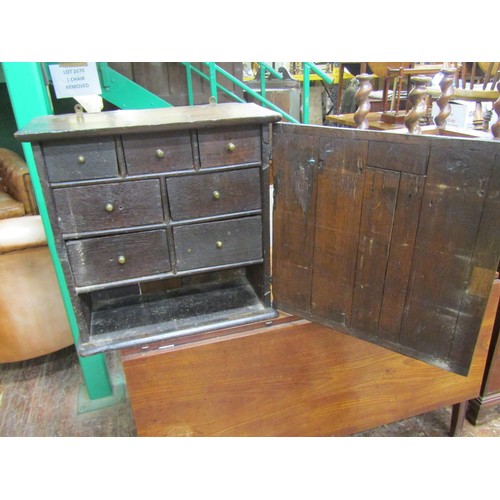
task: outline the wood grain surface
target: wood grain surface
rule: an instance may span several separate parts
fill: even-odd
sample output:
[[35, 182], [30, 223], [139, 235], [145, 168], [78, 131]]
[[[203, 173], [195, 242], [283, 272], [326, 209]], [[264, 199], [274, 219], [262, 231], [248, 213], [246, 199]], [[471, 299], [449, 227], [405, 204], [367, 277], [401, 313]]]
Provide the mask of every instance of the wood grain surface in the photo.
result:
[[262, 327], [196, 343], [177, 346], [165, 346], [148, 354], [122, 351], [124, 369], [138, 436], [344, 436], [473, 398], [479, 394], [492, 329], [500, 295], [500, 281], [496, 280], [491, 293], [469, 375], [464, 377], [313, 323], [302, 320], [269, 327]]
[[492, 141], [392, 134], [377, 132], [294, 125], [282, 123], [273, 125], [273, 168], [275, 187], [273, 222], [273, 292], [276, 305], [279, 309], [334, 328], [463, 375], [467, 374], [487, 297], [500, 257], [500, 184], [499, 144]]

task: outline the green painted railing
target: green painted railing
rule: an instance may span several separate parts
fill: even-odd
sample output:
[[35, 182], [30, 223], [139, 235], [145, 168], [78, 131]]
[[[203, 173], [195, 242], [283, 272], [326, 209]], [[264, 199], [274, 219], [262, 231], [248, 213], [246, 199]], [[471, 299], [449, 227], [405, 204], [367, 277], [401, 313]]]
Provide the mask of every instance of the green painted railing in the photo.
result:
[[310, 75], [311, 71], [318, 75], [322, 80], [329, 84], [333, 83], [333, 79], [325, 73], [318, 67], [312, 63], [308, 62], [304, 62], [303, 65], [303, 116], [302, 121], [305, 125], [309, 123], [310, 95]]
[[[240, 102], [245, 102], [242, 98], [230, 91], [219, 82], [217, 80], [217, 76], [220, 75], [249, 94], [263, 105], [279, 113], [287, 120], [293, 123], [299, 123], [299, 121], [267, 99], [266, 98], [266, 72], [279, 79], [283, 79], [283, 76], [273, 68], [264, 62], [259, 62], [260, 80], [260, 93], [256, 91], [213, 62], [206, 62], [202, 63], [208, 68], [208, 75], [188, 62], [182, 62], [186, 69], [186, 74], [188, 94], [188, 101], [190, 105], [194, 104], [194, 93], [192, 81], [192, 74], [193, 72], [209, 82], [212, 102], [217, 102], [217, 91], [219, 90], [230, 96], [234, 100]], [[303, 62], [304, 77], [303, 86], [302, 123], [309, 123], [310, 95], [310, 74], [312, 72], [319, 76], [326, 84], [333, 84], [333, 79], [312, 62]]]
[[219, 83], [216, 78], [218, 74], [222, 75], [235, 85], [247, 92], [265, 106], [281, 114], [288, 120], [294, 123], [299, 123], [296, 119], [263, 97], [257, 92], [228, 72], [213, 62], [208, 62], [202, 63], [209, 68], [209, 76], [187, 62], [182, 63], [186, 68], [188, 87], [188, 100], [189, 104], [194, 104], [194, 95], [191, 77], [191, 73], [194, 72], [210, 83], [210, 88], [211, 98], [213, 102], [217, 103], [217, 90], [221, 90], [235, 100], [239, 102], [245, 102], [242, 98], [238, 96]]
[[[5, 76], [10, 99], [18, 128], [25, 126], [33, 117], [53, 114], [53, 109], [44, 80], [40, 64], [29, 62], [4, 62], [2, 65]], [[79, 331], [61, 264], [57, 256], [55, 241], [43, 196], [41, 184], [36, 167], [31, 144], [23, 142], [22, 145], [24, 154], [29, 171], [34, 192], [45, 232], [48, 246], [67, 315], [69, 324], [75, 343], [78, 343]], [[110, 381], [105, 359], [103, 353], [79, 359], [82, 373], [90, 399], [98, 399], [112, 395], [112, 386]]]

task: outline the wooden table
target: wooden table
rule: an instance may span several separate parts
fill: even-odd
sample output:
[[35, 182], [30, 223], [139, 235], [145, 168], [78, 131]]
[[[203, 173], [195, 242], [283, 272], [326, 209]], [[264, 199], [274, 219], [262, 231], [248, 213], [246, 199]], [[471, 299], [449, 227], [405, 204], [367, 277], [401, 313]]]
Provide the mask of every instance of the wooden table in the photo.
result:
[[[367, 119], [369, 123], [369, 128], [373, 130], [380, 130], [384, 131], [405, 128], [404, 124], [396, 124], [386, 123], [381, 121], [382, 112], [371, 112], [367, 114]], [[352, 112], [351, 114], [329, 115], [325, 117], [326, 122], [328, 123], [346, 126], [356, 128], [356, 125], [354, 121], [354, 115]]]
[[[479, 393], [487, 356], [491, 333], [500, 295], [500, 280], [496, 280], [493, 286], [468, 377], [457, 375], [317, 324], [284, 316], [267, 326], [263, 324], [240, 328], [223, 337], [216, 331], [209, 337], [174, 346], [156, 344], [146, 351], [138, 348], [122, 351], [123, 364], [138, 436], [345, 436], [475, 398]], [[453, 433], [459, 434], [462, 420], [455, 418]]]

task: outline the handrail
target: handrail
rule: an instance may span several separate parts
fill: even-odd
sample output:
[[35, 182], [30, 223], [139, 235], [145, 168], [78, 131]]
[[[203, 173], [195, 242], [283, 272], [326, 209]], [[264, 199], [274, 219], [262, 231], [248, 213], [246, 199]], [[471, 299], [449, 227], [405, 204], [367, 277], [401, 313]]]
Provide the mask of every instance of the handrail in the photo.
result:
[[325, 73], [317, 66], [313, 63], [307, 62], [303, 62], [303, 71], [304, 75], [303, 82], [303, 123], [308, 125], [309, 121], [310, 93], [310, 73], [311, 71], [315, 73], [324, 81], [329, 84], [333, 84], [333, 79]]
[[261, 95], [264, 99], [266, 96], [266, 80], [265, 76], [266, 70], [273, 76], [281, 80], [283, 79], [283, 75], [270, 66], [263, 62], [258, 62], [260, 69], [260, 79]]
[[[213, 62], [204, 62], [203, 64], [209, 68], [210, 75], [207, 75], [193, 66], [191, 63], [185, 62], [180, 63], [186, 67], [187, 73], [188, 74], [193, 71], [211, 83], [211, 96], [215, 103], [217, 100], [217, 94], [216, 90], [219, 89], [223, 91], [234, 99], [240, 102], [245, 102], [245, 101], [228, 90], [216, 81], [217, 73], [223, 76], [267, 107], [279, 113], [290, 122], [295, 123], [299, 123], [297, 120], [261, 95], [239, 80], [231, 74]], [[188, 102], [193, 103], [194, 99], [192, 94], [192, 86], [188, 86], [188, 93], [191, 92], [190, 96], [188, 98]]]
[[[192, 71], [199, 75], [201, 77], [210, 82], [210, 77], [188, 62], [181, 62], [185, 66], [187, 70], [186, 72], [188, 84], [188, 101], [189, 105], [194, 105], [194, 94], [192, 84]], [[245, 101], [241, 98], [224, 87], [216, 82], [216, 88], [217, 88], [224, 92], [236, 101], [244, 103]], [[216, 98], [216, 91], [215, 93], [215, 100]]]
[[[223, 76], [257, 100], [264, 106], [269, 108], [281, 114], [284, 118], [293, 123], [298, 123], [300, 122], [277, 106], [266, 98], [266, 72], [281, 80], [283, 79], [283, 75], [264, 62], [258, 62], [260, 74], [260, 94], [250, 87], [219, 66], [214, 62], [207, 62], [201, 63], [207, 67], [209, 71], [208, 75], [188, 62], [182, 62], [186, 69], [186, 73], [188, 93], [188, 101], [189, 105], [194, 105], [194, 95], [192, 81], [192, 71], [210, 83], [211, 100], [217, 103], [217, 90], [221, 90], [235, 100], [241, 102], [245, 101], [216, 81], [218, 73]], [[333, 84], [333, 79], [316, 65], [311, 62], [303, 62], [303, 90], [302, 123], [309, 124], [310, 92], [310, 74], [313, 72], [328, 84]]]

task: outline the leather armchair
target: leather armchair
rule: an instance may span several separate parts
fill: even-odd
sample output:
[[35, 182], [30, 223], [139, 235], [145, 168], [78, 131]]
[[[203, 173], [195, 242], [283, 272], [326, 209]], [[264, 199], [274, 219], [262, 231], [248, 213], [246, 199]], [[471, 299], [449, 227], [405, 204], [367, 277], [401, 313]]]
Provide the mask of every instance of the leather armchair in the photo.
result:
[[29, 172], [26, 164], [22, 158], [14, 152], [4, 148], [0, 148], [0, 219], [21, 216], [27, 214], [37, 214], [38, 211], [31, 184]]
[[29, 182], [29, 175], [25, 164], [19, 156], [7, 150], [0, 149], [0, 183], [4, 204], [0, 204], [0, 363], [20, 361], [48, 354], [73, 344], [73, 340], [46, 240], [40, 215], [26, 215], [37, 211]]

